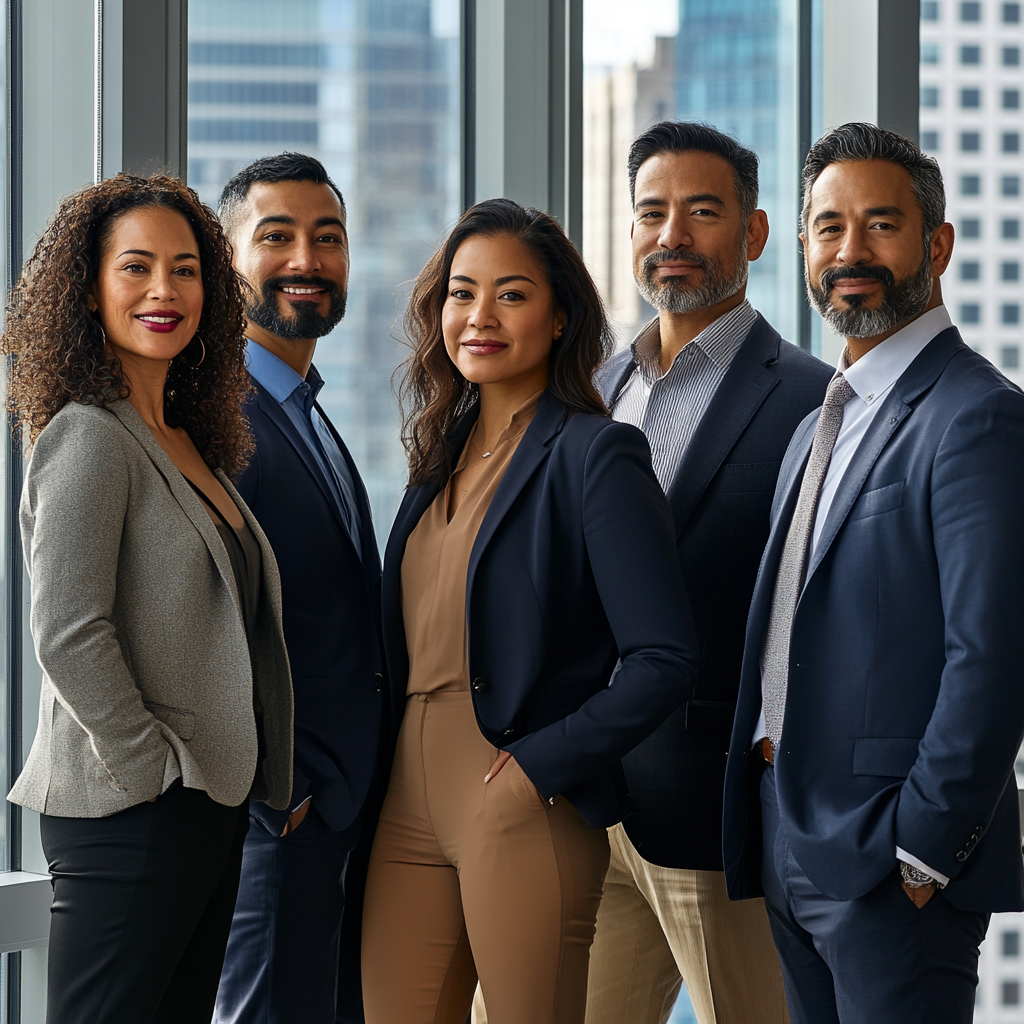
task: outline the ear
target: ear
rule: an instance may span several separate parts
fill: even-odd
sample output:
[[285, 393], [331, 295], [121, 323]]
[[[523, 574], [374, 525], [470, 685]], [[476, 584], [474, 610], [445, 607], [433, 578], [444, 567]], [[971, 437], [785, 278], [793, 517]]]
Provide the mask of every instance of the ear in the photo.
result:
[[747, 259], [752, 262], [758, 259], [763, 252], [769, 238], [769, 225], [767, 215], [763, 210], [758, 209], [753, 212], [748, 219], [746, 228], [747, 250]]
[[947, 222], [939, 226], [932, 235], [930, 246], [930, 257], [933, 276], [940, 277], [948, 267], [953, 250], [955, 231], [953, 225]]
[[95, 294], [95, 284], [89, 286], [86, 293], [86, 301], [88, 309], [93, 313], [97, 312], [99, 307]]
[[555, 311], [553, 328], [555, 340], [559, 339], [563, 333], [567, 322], [567, 317], [564, 311], [560, 308]]

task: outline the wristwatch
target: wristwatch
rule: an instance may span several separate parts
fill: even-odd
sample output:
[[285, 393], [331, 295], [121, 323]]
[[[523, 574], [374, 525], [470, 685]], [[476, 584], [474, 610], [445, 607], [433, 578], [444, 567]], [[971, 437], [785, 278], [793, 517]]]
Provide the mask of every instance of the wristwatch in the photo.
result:
[[944, 888], [943, 884], [925, 872], [910, 864], [901, 861], [900, 866], [903, 883], [909, 888], [922, 888], [933, 885], [938, 889]]

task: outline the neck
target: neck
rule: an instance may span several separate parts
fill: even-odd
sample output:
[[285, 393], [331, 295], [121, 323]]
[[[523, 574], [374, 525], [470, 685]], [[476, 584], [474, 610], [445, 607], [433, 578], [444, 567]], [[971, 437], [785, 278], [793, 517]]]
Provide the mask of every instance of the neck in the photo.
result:
[[122, 375], [130, 390], [129, 402], [147, 425], [156, 432], [163, 432], [168, 429], [164, 418], [165, 388], [170, 361], [140, 358], [128, 352], [120, 352], [117, 356], [121, 364]]
[[480, 400], [480, 411], [477, 428], [480, 446], [487, 450], [497, 444], [501, 434], [505, 430], [514, 414], [528, 399], [547, 385], [546, 366], [543, 376], [532, 375], [525, 379], [519, 378], [515, 380], [481, 384], [479, 388]]
[[931, 296], [927, 305], [918, 316], [898, 324], [889, 330], [871, 338], [846, 338], [849, 356], [849, 361], [851, 365], [881, 343], [926, 313], [942, 304], [941, 286], [938, 278], [934, 278]]
[[247, 338], [256, 342], [276, 356], [305, 379], [311, 365], [318, 339], [287, 339], [266, 330], [250, 321], [246, 321], [245, 333]]
[[659, 328], [661, 345], [659, 359], [662, 374], [670, 369], [675, 358], [683, 348], [716, 320], [743, 302], [745, 298], [745, 284], [734, 294], [721, 302], [714, 305], [683, 313], [659, 311]]

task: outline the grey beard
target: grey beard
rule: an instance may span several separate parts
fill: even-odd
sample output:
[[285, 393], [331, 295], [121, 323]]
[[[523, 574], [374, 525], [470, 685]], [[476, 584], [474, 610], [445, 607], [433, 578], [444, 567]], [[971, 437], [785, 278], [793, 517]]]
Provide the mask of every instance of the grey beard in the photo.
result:
[[815, 287], [809, 279], [806, 260], [804, 264], [805, 285], [809, 300], [833, 332], [846, 338], [871, 338], [890, 331], [914, 319], [922, 313], [930, 300], [933, 286], [930, 260], [926, 254], [919, 268], [899, 282], [894, 282], [892, 273], [885, 268], [886, 276], [870, 275], [884, 282], [883, 301], [877, 309], [861, 309], [862, 297], [856, 296], [853, 301], [846, 300], [846, 308], [837, 307], [829, 301], [830, 285], [826, 288]]
[[[732, 275], [725, 276], [719, 259], [683, 250], [648, 254], [643, 261], [641, 275], [636, 278], [638, 289], [645, 300], [657, 310], [672, 313], [687, 313], [713, 306], [735, 295], [748, 279], [748, 264], [745, 251], [741, 252], [736, 269]], [[658, 264], [674, 260], [683, 260], [694, 263], [703, 270], [704, 282], [698, 286], [686, 284], [687, 278], [670, 278], [659, 282], [654, 278]]]

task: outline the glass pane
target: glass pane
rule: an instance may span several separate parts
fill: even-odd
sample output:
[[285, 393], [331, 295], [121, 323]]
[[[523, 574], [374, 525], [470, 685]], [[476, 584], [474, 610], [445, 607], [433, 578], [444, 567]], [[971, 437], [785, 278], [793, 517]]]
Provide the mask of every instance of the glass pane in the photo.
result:
[[403, 356], [396, 324], [408, 286], [459, 212], [459, 0], [191, 0], [189, 7], [189, 182], [212, 207], [228, 177], [257, 157], [289, 150], [305, 152], [322, 160], [346, 198], [352, 261], [347, 318], [317, 347], [316, 364], [327, 383], [319, 399], [349, 445], [366, 483], [381, 544], [386, 537], [405, 483], [406, 471], [390, 377]]
[[[12, 726], [9, 716], [12, 681], [8, 678], [6, 653], [7, 647], [8, 567], [7, 533], [8, 513], [5, 497], [9, 449], [7, 418], [4, 414], [0, 419], [0, 520], [0, 720], [0, 797], [5, 797], [13, 781], [10, 777]], [[0, 236], [3, 240], [3, 255], [0, 259], [0, 279], [6, 300], [12, 271], [8, 266], [10, 219], [8, 205], [9, 189], [9, 143], [0, 144]], [[0, 77], [0, 138], [7, 140], [9, 136], [8, 124], [7, 15], [0, 17], [0, 54], [4, 55], [5, 65], [4, 72]], [[4, 801], [0, 821], [0, 871], [11, 868], [10, 831], [11, 806]], [[2, 311], [0, 311], [0, 329], [2, 329]]]
[[629, 233], [631, 214], [626, 159], [631, 140], [655, 121], [671, 118], [709, 122], [755, 150], [760, 158], [760, 207], [767, 211], [772, 231], [765, 252], [751, 267], [747, 294], [753, 304], [787, 339], [796, 340], [798, 303], [801, 293], [796, 235], [798, 186], [796, 82], [797, 0], [635, 0], [625, 18], [619, 0], [584, 0], [584, 253], [617, 325], [620, 344], [625, 345], [654, 311], [641, 299], [633, 283]]

